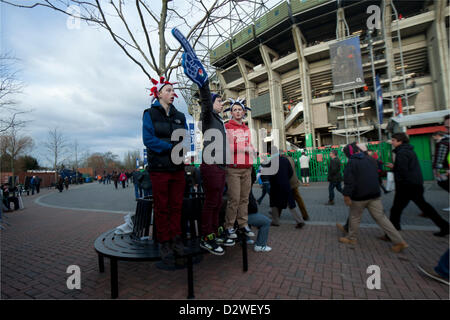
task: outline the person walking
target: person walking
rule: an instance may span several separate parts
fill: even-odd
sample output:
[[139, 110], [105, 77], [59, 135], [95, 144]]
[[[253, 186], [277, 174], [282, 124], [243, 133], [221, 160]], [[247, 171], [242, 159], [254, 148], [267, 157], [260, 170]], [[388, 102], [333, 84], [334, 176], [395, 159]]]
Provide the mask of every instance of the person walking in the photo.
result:
[[126, 174], [122, 171], [119, 177], [119, 180], [122, 184], [122, 188], [125, 189], [126, 184], [125, 184], [127, 179]]
[[150, 175], [147, 169], [147, 164], [140, 172], [139, 181], [139, 185], [143, 192], [144, 197], [147, 197], [153, 195], [152, 188], [152, 183], [150, 177]]
[[349, 213], [349, 232], [347, 236], [339, 238], [339, 242], [346, 244], [356, 244], [360, 223], [364, 209], [367, 208], [370, 214], [375, 221], [393, 241], [394, 245], [391, 250], [398, 253], [408, 247], [407, 244], [393, 225], [385, 215], [380, 195], [377, 167], [373, 160], [360, 149], [355, 142], [344, 147], [344, 152], [349, 159], [344, 171], [344, 188], [343, 192], [345, 204], [350, 208]]
[[38, 176], [35, 177], [35, 181], [36, 193], [39, 194], [40, 192], [40, 187], [42, 179]]
[[[413, 147], [409, 142], [409, 137], [404, 133], [394, 133], [391, 140], [394, 148], [395, 159], [394, 163], [388, 163], [386, 166], [393, 169], [395, 182], [395, 195], [393, 204], [390, 215], [390, 220], [397, 230], [401, 230], [400, 219], [403, 211], [411, 200], [421, 209], [425, 216], [429, 218], [440, 228], [439, 232], [434, 233], [435, 236], [442, 237], [449, 234], [449, 223], [443, 219], [431, 205], [425, 201], [424, 196], [423, 177], [417, 156], [413, 149]], [[389, 240], [389, 235], [381, 238], [383, 240]]]
[[30, 181], [30, 186], [32, 193], [32, 195], [34, 195], [37, 183], [36, 176], [33, 176]]
[[418, 269], [424, 274], [429, 277], [444, 284], [449, 285], [450, 285], [449, 280], [449, 249], [446, 250], [446, 251], [440, 258], [437, 265], [433, 268], [423, 267], [421, 265], [417, 265]]
[[247, 109], [244, 104], [244, 100], [236, 100], [230, 99], [231, 105], [229, 109], [231, 112], [231, 120], [225, 124], [227, 138], [229, 145], [230, 154], [231, 158], [227, 168], [226, 177], [228, 201], [224, 227], [228, 238], [233, 239], [237, 238], [236, 230], [234, 228], [236, 221], [239, 229], [249, 237], [254, 237], [255, 235], [248, 226], [248, 199], [251, 187], [251, 179], [252, 161], [254, 150], [251, 144], [251, 134], [249, 129], [243, 121]]
[[118, 189], [118, 185], [119, 177], [118, 173], [115, 171], [114, 170], [112, 177], [112, 178], [114, 182], [114, 186], [116, 190]]
[[280, 226], [279, 220], [282, 210], [288, 207], [296, 223], [296, 228], [301, 228], [305, 225], [303, 217], [296, 209], [296, 205], [293, 194], [293, 191], [290, 184], [290, 180], [294, 172], [290, 163], [286, 157], [280, 156], [278, 152], [276, 152], [271, 156], [271, 161], [278, 161], [279, 166], [276, 174], [270, 175], [270, 203], [272, 218], [271, 226]]
[[182, 256], [185, 252], [184, 244], [181, 235], [181, 216], [185, 185], [184, 168], [184, 163], [176, 164], [172, 160], [176, 155], [184, 159], [186, 155], [174, 154], [172, 158], [172, 150], [177, 144], [182, 142], [183, 136], [177, 141], [172, 141], [172, 134], [177, 130], [185, 130], [185, 136], [188, 130], [185, 115], [176, 109], [173, 104], [176, 94], [172, 83], [160, 77], [159, 81], [151, 79], [154, 85], [151, 89], [152, 101], [151, 107], [145, 110], [143, 114], [143, 142], [147, 149], [148, 161], [148, 168], [152, 184], [155, 223], [157, 232], [156, 237], [160, 245], [160, 252], [163, 263], [170, 268], [175, 266], [175, 255]]
[[[436, 141], [435, 149], [435, 153], [433, 157], [433, 161], [432, 166], [434, 175], [438, 185], [443, 189], [449, 193], [449, 178], [448, 174], [449, 168], [449, 135], [443, 131], [439, 131], [432, 134], [433, 139]], [[443, 211], [450, 211], [450, 208], [447, 208]]]
[[309, 178], [310, 174], [309, 163], [309, 158], [304, 151], [303, 153], [302, 151], [302, 155], [299, 160], [300, 162], [301, 171], [302, 181], [304, 186], [309, 186]]
[[306, 207], [298, 189], [301, 183], [297, 176], [296, 172], [295, 163], [291, 156], [283, 156], [287, 158], [290, 163], [293, 173], [289, 181], [295, 201], [300, 210], [301, 213], [304, 220], [307, 221], [309, 220], [309, 216]]
[[330, 161], [328, 167], [328, 174], [327, 179], [329, 182], [328, 190], [329, 192], [329, 199], [326, 205], [334, 205], [334, 201], [335, 195], [334, 190], [335, 188], [342, 194], [343, 191], [341, 185], [342, 178], [341, 171], [341, 162], [338, 157], [338, 153], [335, 149], [330, 152]]
[[69, 186], [69, 178], [66, 176], [64, 179], [64, 184], [66, 191], [68, 190]]
[[133, 172], [132, 177], [134, 186], [135, 196], [135, 200], [137, 201], [138, 199], [143, 197], [143, 192], [139, 182], [139, 179], [141, 175], [141, 171], [143, 168], [142, 166], [138, 168]]
[[59, 176], [58, 182], [57, 183], [57, 187], [60, 193], [61, 192], [62, 192], [64, 188], [63, 183], [64, 185], [64, 181], [62, 177], [63, 176]]

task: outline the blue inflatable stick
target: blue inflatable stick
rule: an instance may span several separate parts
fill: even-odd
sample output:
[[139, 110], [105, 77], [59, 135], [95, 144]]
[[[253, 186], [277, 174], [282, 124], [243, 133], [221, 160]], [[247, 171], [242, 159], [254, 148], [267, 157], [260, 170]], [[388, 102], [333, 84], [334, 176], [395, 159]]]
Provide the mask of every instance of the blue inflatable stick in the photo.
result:
[[193, 49], [186, 38], [183, 35], [177, 28], [173, 28], [172, 31], [173, 36], [179, 41], [185, 52], [182, 55], [182, 65], [185, 73], [187, 77], [188, 77], [201, 88], [209, 78], [204, 67], [196, 55]]

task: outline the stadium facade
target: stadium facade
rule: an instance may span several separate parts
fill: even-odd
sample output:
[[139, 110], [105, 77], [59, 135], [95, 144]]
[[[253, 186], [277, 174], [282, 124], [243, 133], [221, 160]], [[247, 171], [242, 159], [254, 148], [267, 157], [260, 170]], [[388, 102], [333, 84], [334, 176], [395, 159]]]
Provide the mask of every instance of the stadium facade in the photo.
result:
[[[255, 130], [266, 129], [267, 138], [252, 136], [253, 144], [261, 151], [263, 142], [271, 141], [284, 150], [300, 148], [337, 145], [356, 140], [364, 142], [382, 140], [388, 137], [390, 120], [401, 113], [405, 116], [450, 109], [449, 74], [449, 22], [450, 8], [447, 1], [401, 1], [387, 0], [369, 1], [291, 0], [281, 2], [269, 11], [210, 51], [210, 63], [216, 70], [215, 81], [210, 82], [228, 98], [245, 97], [252, 110], [247, 117], [249, 127]], [[358, 37], [363, 79], [362, 84], [348, 88], [336, 88], [336, 76], [345, 77], [349, 68], [344, 67], [332, 73], [335, 57], [330, 56], [330, 48], [354, 37]], [[380, 97], [377, 102], [376, 77], [379, 82]]]

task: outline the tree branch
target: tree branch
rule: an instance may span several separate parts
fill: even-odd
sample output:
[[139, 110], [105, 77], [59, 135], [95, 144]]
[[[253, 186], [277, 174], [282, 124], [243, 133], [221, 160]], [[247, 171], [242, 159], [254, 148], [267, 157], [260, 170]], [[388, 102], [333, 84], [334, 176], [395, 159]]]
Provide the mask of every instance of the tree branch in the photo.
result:
[[96, 2], [98, 6], [98, 8], [103, 19], [106, 27], [113, 39], [119, 46], [130, 59], [136, 63], [147, 76], [150, 80], [151, 76], [150, 75], [142, 65], [139, 61], [138, 61], [132, 56], [130, 54], [126, 49], [117, 39], [114, 33], [111, 29], [109, 25], [106, 20], [105, 16], [98, 0], [96, 0]]

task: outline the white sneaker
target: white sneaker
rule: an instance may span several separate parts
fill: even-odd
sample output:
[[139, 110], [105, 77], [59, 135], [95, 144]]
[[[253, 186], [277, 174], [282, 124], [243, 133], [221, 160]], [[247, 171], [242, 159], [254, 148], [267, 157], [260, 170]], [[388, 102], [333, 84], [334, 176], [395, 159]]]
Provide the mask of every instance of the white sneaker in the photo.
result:
[[269, 252], [273, 249], [271, 247], [267, 246], [259, 246], [255, 245], [254, 247], [254, 251], [257, 252]]
[[450, 207], [446, 208], [443, 208], [442, 211], [448, 211], [446, 212], [450, 211]]

